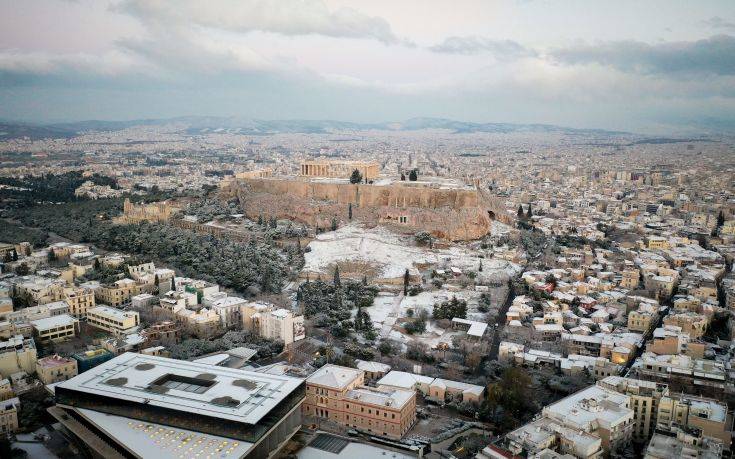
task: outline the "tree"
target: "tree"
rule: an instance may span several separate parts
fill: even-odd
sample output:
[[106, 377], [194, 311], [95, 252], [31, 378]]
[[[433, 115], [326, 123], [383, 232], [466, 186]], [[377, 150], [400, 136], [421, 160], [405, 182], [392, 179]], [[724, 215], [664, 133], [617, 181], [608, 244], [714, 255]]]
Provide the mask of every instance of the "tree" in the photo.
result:
[[529, 220], [532, 216], [532, 210], [530, 202], [528, 205], [527, 214], [526, 212], [526, 216]]
[[338, 226], [336, 219], [336, 218], [333, 217], [331, 221], [331, 231], [336, 231]]
[[717, 218], [717, 228], [718, 228], [722, 227], [725, 221], [724, 213], [721, 209], [720, 211]]
[[400, 178], [401, 181], [405, 181], [406, 179], [406, 177], [404, 173], [401, 173]]
[[24, 262], [23, 261], [20, 265], [15, 268], [15, 271], [17, 275], [21, 276], [25, 276], [29, 274], [30, 273], [30, 269], [28, 265]]
[[406, 269], [404, 275], [404, 296], [407, 296], [408, 292], [408, 288], [410, 280], [410, 276], [409, 271], [410, 270]]
[[261, 213], [258, 217], [258, 225], [262, 226], [264, 222], [264, 218], [262, 214]]
[[410, 171], [409, 176], [409, 181], [417, 181], [418, 177], [418, 170], [416, 169], [414, 169]]
[[54, 250], [50, 250], [48, 253], [47, 258], [48, 262], [52, 262], [57, 260], [57, 258], [56, 254]]
[[340, 276], [339, 269], [338, 265], [335, 265], [335, 267], [333, 279], [333, 285], [336, 287], [341, 287], [341, 281]]
[[359, 184], [362, 180], [363, 179], [362, 175], [358, 169], [354, 169], [350, 177], [350, 183], [353, 184]]
[[482, 261], [480, 261], [478, 269], [478, 272], [482, 272], [483, 270], [483, 266]]
[[517, 212], [517, 216], [520, 220], [521, 219], [524, 217], [524, 213], [522, 205], [519, 204], [519, 206]]
[[98, 272], [101, 268], [101, 263], [99, 259], [100, 258], [95, 258], [93, 265], [93, 269]]
[[352, 204], [350, 203], [349, 202], [348, 209], [348, 219], [351, 220], [352, 220], [353, 214]]

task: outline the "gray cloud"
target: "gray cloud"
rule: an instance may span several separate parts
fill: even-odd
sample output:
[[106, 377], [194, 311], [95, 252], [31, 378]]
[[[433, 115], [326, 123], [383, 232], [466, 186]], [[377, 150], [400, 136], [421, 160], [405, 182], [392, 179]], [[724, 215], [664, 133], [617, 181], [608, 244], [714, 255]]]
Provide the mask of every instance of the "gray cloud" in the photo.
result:
[[468, 55], [476, 55], [482, 53], [487, 53], [492, 55], [499, 60], [514, 60], [519, 58], [536, 56], [537, 53], [533, 50], [525, 47], [517, 42], [510, 40], [493, 40], [488, 38], [476, 36], [453, 36], [447, 38], [442, 42], [429, 48], [432, 52], [442, 53]]
[[714, 29], [722, 29], [726, 30], [735, 31], [735, 23], [724, 19], [718, 16], [715, 16], [701, 22], [704, 23], [703, 24], [710, 27]]
[[653, 45], [636, 41], [625, 41], [607, 42], [594, 45], [585, 45], [553, 50], [548, 55], [558, 63], [570, 65], [583, 64], [596, 64], [612, 67], [624, 72], [632, 73], [669, 75], [673, 76], [711, 74], [718, 75], [735, 75], [735, 37], [727, 35], [717, 35], [706, 39], [689, 42], [671, 42]]
[[352, 8], [344, 7], [330, 11], [322, 0], [210, 0], [203, 2], [196, 0], [164, 0], [155, 2], [146, 0], [125, 0], [114, 8], [118, 11], [123, 12], [135, 17], [144, 23], [167, 27], [179, 25], [191, 25], [233, 32], [246, 33], [252, 31], [260, 31], [292, 36], [315, 34], [333, 37], [374, 39], [387, 44], [396, 44], [404, 42], [394, 34], [389, 23], [383, 18], [366, 15]]

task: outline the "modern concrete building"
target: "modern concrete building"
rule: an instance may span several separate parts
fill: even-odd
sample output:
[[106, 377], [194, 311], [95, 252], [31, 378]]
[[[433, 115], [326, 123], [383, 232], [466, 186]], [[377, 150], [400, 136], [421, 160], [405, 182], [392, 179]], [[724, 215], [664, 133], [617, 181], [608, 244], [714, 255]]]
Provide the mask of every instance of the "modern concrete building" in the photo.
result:
[[301, 426], [301, 409], [305, 387], [303, 380], [286, 376], [278, 376], [206, 364], [139, 354], [125, 353], [55, 387], [56, 405], [48, 410], [62, 425], [95, 455], [107, 458], [153, 458], [164, 459], [185, 457], [250, 458], [273, 458]]
[[98, 306], [89, 310], [87, 314], [87, 322], [88, 324], [101, 329], [118, 336], [135, 332], [140, 324], [139, 313], [135, 311], [125, 311], [106, 306]]
[[72, 338], [78, 334], [79, 330], [79, 321], [75, 318], [67, 314], [66, 314], [30, 321], [34, 331], [34, 337], [37, 341], [42, 343], [63, 341]]

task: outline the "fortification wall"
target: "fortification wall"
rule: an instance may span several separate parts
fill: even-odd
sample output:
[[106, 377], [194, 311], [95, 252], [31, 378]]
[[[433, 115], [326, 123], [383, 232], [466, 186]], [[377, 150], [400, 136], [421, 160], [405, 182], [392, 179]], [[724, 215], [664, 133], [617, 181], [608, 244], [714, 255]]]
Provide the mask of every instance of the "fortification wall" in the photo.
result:
[[296, 179], [247, 178], [238, 180], [221, 191], [227, 196], [237, 197], [245, 213], [252, 219], [262, 215], [293, 219], [313, 226], [328, 227], [333, 219], [346, 222], [348, 205], [353, 205], [353, 219], [371, 225], [380, 223], [400, 232], [410, 233], [425, 230], [438, 238], [450, 240], [470, 240], [480, 238], [489, 232], [496, 209], [489, 207], [485, 199], [474, 189], [455, 189], [435, 188], [404, 182], [385, 185], [359, 185], [343, 183], [328, 183]]

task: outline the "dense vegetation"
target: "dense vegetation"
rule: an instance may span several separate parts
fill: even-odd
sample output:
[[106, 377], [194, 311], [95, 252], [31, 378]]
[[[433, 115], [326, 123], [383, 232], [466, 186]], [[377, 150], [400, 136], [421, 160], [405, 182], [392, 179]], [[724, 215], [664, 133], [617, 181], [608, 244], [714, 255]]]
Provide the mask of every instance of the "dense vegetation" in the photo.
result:
[[0, 177], [0, 185], [6, 185], [0, 188], [0, 201], [4, 201], [4, 205], [15, 207], [24, 207], [39, 202], [67, 202], [79, 200], [74, 193], [75, 189], [88, 180], [98, 185], [108, 185], [117, 189], [117, 182], [112, 178], [95, 174], [84, 178], [81, 171], [73, 171], [62, 174], [54, 175], [50, 174], [38, 176], [28, 176], [20, 178], [14, 177]]
[[0, 242], [14, 243], [25, 242], [30, 242], [35, 247], [39, 247], [44, 245], [48, 238], [48, 234], [44, 231], [33, 228], [28, 228], [9, 221], [0, 221]]
[[283, 343], [269, 340], [245, 331], [229, 331], [219, 338], [215, 339], [189, 339], [170, 347], [171, 356], [176, 359], [180, 359], [187, 360], [211, 353], [225, 351], [238, 347], [246, 347], [257, 350], [259, 358], [266, 358], [280, 353], [283, 349]]
[[[376, 336], [370, 316], [366, 309], [373, 304], [377, 291], [375, 287], [365, 285], [365, 283], [350, 281], [341, 282], [337, 273], [334, 283], [330, 284], [320, 280], [305, 283], [300, 286], [297, 297], [303, 305], [305, 318], [313, 318], [316, 325], [322, 327], [330, 327], [331, 334], [339, 339], [349, 336], [352, 331], [362, 332], [366, 339], [373, 340]], [[352, 311], [354, 307], [358, 309], [353, 320]]]
[[110, 221], [110, 217], [120, 212], [121, 200], [96, 200], [54, 205], [39, 205], [20, 210], [14, 210], [11, 216], [26, 225], [40, 228], [83, 243], [92, 243], [104, 249], [145, 255], [178, 269], [183, 275], [205, 279], [242, 293], [255, 294], [262, 292], [278, 293], [290, 272], [296, 272], [303, 262], [301, 251], [297, 248], [290, 248], [284, 252], [271, 244], [261, 242], [239, 243], [206, 235], [200, 235], [188, 230], [159, 224], [143, 223], [132, 225], [115, 225]]

